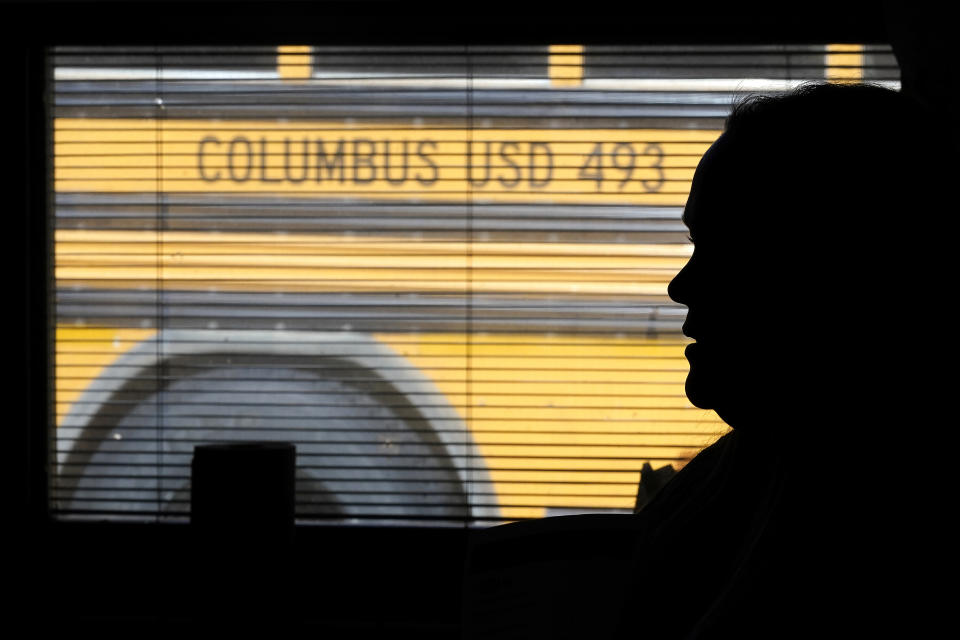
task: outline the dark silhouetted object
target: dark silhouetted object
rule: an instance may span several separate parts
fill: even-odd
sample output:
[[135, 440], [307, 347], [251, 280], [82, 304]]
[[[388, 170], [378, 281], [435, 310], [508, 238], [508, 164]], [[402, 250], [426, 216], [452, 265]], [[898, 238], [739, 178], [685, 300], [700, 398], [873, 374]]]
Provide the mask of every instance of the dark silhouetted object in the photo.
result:
[[634, 512], [639, 512], [646, 504], [650, 502], [653, 498], [677, 472], [672, 465], [665, 465], [653, 470], [652, 466], [649, 462], [644, 462], [641, 471], [641, 475], [634, 508]]
[[202, 534], [245, 539], [251, 543], [262, 538], [264, 542], [289, 542], [293, 535], [295, 490], [295, 445], [287, 443], [264, 442], [200, 445], [195, 448], [192, 464], [191, 523]]
[[287, 443], [264, 442], [196, 446], [192, 465], [191, 522], [195, 537], [195, 558], [192, 612], [199, 626], [213, 633], [288, 630], [292, 619], [291, 605], [296, 571], [292, 564], [295, 494], [295, 446]]
[[613, 631], [627, 576], [624, 561], [636, 541], [638, 520], [631, 516], [604, 514], [557, 516], [474, 531], [471, 537], [464, 584], [463, 640], [564, 640], [608, 638]]

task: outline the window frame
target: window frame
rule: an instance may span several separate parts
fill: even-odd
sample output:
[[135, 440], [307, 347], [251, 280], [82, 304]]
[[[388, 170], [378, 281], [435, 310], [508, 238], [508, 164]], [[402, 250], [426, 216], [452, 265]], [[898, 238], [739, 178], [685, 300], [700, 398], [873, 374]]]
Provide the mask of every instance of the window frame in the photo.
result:
[[[888, 45], [883, 13], [870, 4], [793, 3], [759, 14], [726, 6], [692, 15], [664, 9], [635, 9], [626, 14], [618, 4], [601, 0], [590, 15], [557, 15], [543, 2], [531, 2], [522, 13], [506, 2], [488, 3], [480, 15], [452, 14], [444, 5], [430, 2], [270, 2], [263, 0], [229, 4], [212, 0], [196, 2], [7, 2], [3, 10], [20, 29], [3, 49], [9, 100], [3, 100], [12, 170], [5, 173], [13, 220], [12, 249], [17, 333], [10, 366], [18, 373], [11, 395], [15, 399], [12, 440], [3, 448], [6, 466], [13, 471], [14, 481], [9, 487], [26, 572], [50, 576], [57, 572], [98, 572], [103, 583], [150, 582], [152, 572], [189, 557], [191, 545], [186, 525], [58, 522], [47, 512], [47, 429], [53, 384], [51, 302], [48, 298], [52, 255], [51, 230], [47, 227], [50, 181], [51, 138], [46, 110], [47, 72], [46, 48], [56, 44], [271, 44], [322, 40], [335, 44], [438, 44], [583, 43], [587, 44], [688, 43], [744, 44], [761, 42], [806, 43], [852, 42]], [[397, 597], [391, 611], [426, 600], [447, 608], [454, 616], [436, 620], [439, 629], [449, 629], [458, 615], [459, 572], [466, 547], [467, 529], [443, 527], [344, 527], [311, 525], [298, 528], [296, 546], [320, 566], [316, 549], [343, 546], [334, 574], [349, 584], [357, 572], [374, 573], [395, 593], [404, 589], [400, 573], [410, 568], [403, 560], [380, 553], [385, 548], [399, 549], [424, 561], [420, 574], [434, 578], [435, 588], [429, 593]], [[142, 554], [144, 548], [161, 549], [136, 576], [121, 555], [104, 553], [118, 548]], [[54, 565], [49, 550], [85, 548], [86, 552]], [[138, 585], [147, 593], [177, 601], [160, 586]], [[73, 603], [71, 612], [83, 614], [83, 604]], [[119, 559], [97, 565], [109, 555]], [[119, 31], [116, 24], [136, 25]], [[47, 587], [56, 590], [56, 577]]]

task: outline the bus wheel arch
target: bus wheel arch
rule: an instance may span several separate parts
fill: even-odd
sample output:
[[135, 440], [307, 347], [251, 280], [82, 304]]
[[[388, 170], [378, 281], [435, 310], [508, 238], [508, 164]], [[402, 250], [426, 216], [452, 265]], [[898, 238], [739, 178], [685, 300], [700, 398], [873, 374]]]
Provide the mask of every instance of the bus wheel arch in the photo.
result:
[[[473, 484], [489, 485], [489, 473], [461, 416], [434, 384], [404, 357], [366, 333], [322, 332], [166, 330], [140, 343], [109, 366], [87, 388], [58, 426], [58, 438], [72, 446], [57, 453], [59, 508], [69, 511], [81, 506], [74, 498], [90, 486], [106, 490], [117, 481], [105, 476], [94, 479], [86, 470], [99, 459], [127, 450], [142, 456], [179, 460], [182, 479], [184, 449], [170, 451], [163, 442], [179, 442], [177, 400], [192, 393], [197, 407], [210, 404], [202, 393], [215, 394], [220, 382], [241, 398], [250, 383], [280, 389], [279, 395], [336, 393], [335, 377], [323, 371], [350, 371], [351, 393], [362, 399], [353, 412], [371, 410], [373, 396], [390, 400], [376, 411], [394, 426], [399, 441], [370, 429], [358, 429], [347, 443], [333, 447], [354, 461], [354, 477], [329, 477], [322, 465], [303, 464], [308, 457], [321, 461], [337, 454], [324, 455], [323, 445], [310, 428], [300, 430], [307, 441], [298, 446], [298, 493], [306, 487], [322, 498], [308, 503], [303, 515], [350, 518], [359, 508], [343, 492], [387, 496], [387, 503], [366, 509], [366, 515], [380, 511], [416, 519], [418, 513], [486, 520], [499, 520], [498, 507], [470, 500]], [[251, 422], [241, 403], [223, 403], [207, 427], [192, 427], [190, 443], [233, 439], [220, 436]], [[202, 392], [190, 390], [202, 376], [165, 375], [186, 361], [204, 358], [215, 388]], [[411, 479], [404, 466], [385, 465], [378, 443], [408, 452], [405, 459], [424, 468], [411, 473], [426, 480]], [[162, 411], [164, 425], [154, 427], [155, 439], [147, 428], [126, 445], [119, 429], [149, 423], [148, 410]], [[228, 380], [229, 373], [252, 369], [277, 370], [277, 381]], [[307, 402], [284, 407], [299, 414], [307, 423], [331, 419]], [[241, 439], [276, 439], [287, 430], [253, 427]], [[433, 476], [455, 495], [452, 503], [434, 505]], [[129, 410], [110, 413], [117, 398], [138, 399]], [[404, 486], [411, 504], [387, 494], [393, 485]], [[126, 479], [149, 493], [156, 480]], [[138, 475], [151, 464], [147, 459], [125, 470]], [[152, 394], [161, 393], [166, 403], [161, 410]], [[180, 489], [172, 480], [170, 496]], [[294, 369], [284, 369], [284, 363], [298, 363]], [[343, 419], [360, 420], [347, 414]]]

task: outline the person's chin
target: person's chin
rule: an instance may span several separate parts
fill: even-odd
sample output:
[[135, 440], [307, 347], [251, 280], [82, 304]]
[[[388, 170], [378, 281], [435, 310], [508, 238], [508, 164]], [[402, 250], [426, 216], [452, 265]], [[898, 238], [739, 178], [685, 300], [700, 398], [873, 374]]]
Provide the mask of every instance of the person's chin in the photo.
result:
[[716, 381], [711, 379], [709, 363], [704, 361], [704, 356], [702, 346], [695, 343], [686, 346], [685, 355], [690, 366], [685, 385], [685, 392], [688, 399], [694, 406], [703, 409], [714, 409], [714, 404], [713, 392], [717, 387]]
[[713, 409], [715, 405], [709, 384], [704, 384], [700, 377], [691, 372], [688, 376], [685, 385], [685, 392], [688, 399], [694, 406], [703, 409]]
[[702, 362], [697, 366], [692, 366], [685, 385], [686, 395], [691, 404], [701, 409], [714, 411], [729, 427], [744, 430], [753, 429], [752, 425], [769, 412], [764, 408], [766, 400], [762, 398], [747, 398], [742, 395], [743, 387], [735, 383], [737, 371], [727, 371], [719, 372], [708, 369]]

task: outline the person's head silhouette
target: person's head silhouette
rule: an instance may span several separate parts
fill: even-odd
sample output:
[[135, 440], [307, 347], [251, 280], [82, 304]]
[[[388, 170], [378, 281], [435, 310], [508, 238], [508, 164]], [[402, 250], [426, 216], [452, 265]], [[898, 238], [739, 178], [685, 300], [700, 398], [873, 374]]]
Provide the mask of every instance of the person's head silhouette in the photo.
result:
[[697, 341], [686, 349], [691, 368], [686, 387], [689, 400], [698, 407], [713, 409], [735, 429], [780, 437], [814, 420], [822, 421], [827, 411], [856, 415], [882, 399], [882, 390], [906, 372], [893, 370], [908, 356], [901, 317], [929, 259], [923, 239], [935, 214], [938, 163], [922, 113], [906, 98], [892, 90], [862, 85], [812, 85], [778, 98], [753, 98], [734, 108], [724, 132], [699, 163], [684, 214], [695, 249], [690, 261], [669, 285], [670, 298], [689, 307], [683, 333]]
[[[748, 99], [733, 110], [724, 132], [699, 163], [684, 214], [695, 247], [691, 259], [668, 287], [671, 298], [689, 308], [683, 331], [696, 342], [688, 347], [687, 395], [694, 405], [714, 410], [734, 429], [688, 463], [638, 514], [645, 527], [630, 573], [636, 576], [621, 616], [624, 637], [636, 635], [634, 621], [641, 620], [644, 635], [659, 638], [874, 636], [889, 627], [888, 612], [899, 612], [901, 622], [915, 624], [921, 607], [913, 568], [918, 548], [946, 549], [930, 540], [946, 497], [944, 456], [929, 454], [929, 436], [939, 425], [934, 407], [946, 394], [930, 387], [947, 378], [933, 369], [951, 354], [925, 338], [929, 309], [945, 306], [947, 247], [949, 145], [925, 110], [897, 92], [871, 86], [814, 85], [776, 97]], [[922, 487], [895, 474], [905, 468], [922, 476]], [[650, 579], [660, 580], [659, 589], [648, 589]]]

